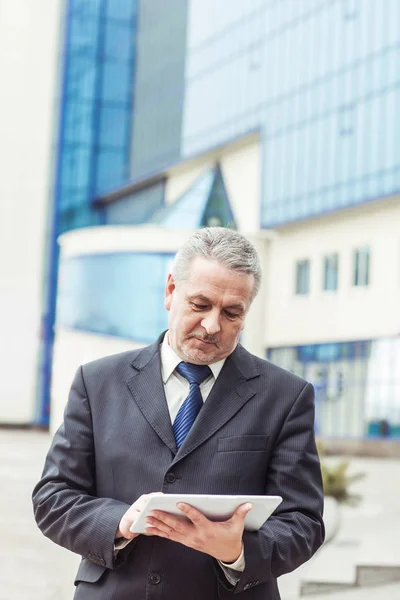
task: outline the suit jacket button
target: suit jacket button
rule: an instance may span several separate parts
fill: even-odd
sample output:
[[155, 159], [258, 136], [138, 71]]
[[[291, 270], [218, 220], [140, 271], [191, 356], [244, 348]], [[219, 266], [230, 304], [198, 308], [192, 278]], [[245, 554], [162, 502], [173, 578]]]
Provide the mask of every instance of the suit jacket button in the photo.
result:
[[161, 581], [161, 577], [158, 573], [154, 572], [152, 573], [150, 573], [149, 578], [148, 577], [150, 583], [156, 585], [160, 583]]
[[174, 483], [176, 480], [176, 478], [174, 474], [173, 473], [169, 473], [166, 475], [166, 479], [167, 483]]

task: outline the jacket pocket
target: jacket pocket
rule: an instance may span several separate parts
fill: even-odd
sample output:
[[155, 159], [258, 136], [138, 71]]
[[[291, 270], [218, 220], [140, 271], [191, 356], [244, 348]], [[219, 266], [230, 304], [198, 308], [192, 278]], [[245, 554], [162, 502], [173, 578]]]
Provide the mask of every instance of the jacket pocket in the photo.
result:
[[218, 452], [243, 451], [265, 451], [267, 448], [269, 437], [268, 435], [246, 435], [242, 436], [238, 436], [221, 438], [218, 439]]
[[107, 569], [107, 567], [96, 564], [89, 560], [90, 559], [83, 558], [78, 569], [74, 582], [75, 586], [80, 582], [95, 583], [99, 581], [102, 576]]

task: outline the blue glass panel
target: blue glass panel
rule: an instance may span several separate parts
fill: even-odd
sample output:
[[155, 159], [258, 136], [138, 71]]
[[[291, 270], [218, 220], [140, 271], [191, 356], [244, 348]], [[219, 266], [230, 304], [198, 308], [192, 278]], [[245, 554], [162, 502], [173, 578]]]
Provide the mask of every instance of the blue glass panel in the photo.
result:
[[71, 103], [67, 106], [65, 111], [64, 134], [64, 140], [67, 144], [72, 143], [85, 144], [90, 145], [93, 138], [93, 102], [82, 101], [78, 103]]
[[133, 75], [131, 66], [125, 63], [108, 60], [104, 62], [102, 76], [102, 97], [104, 102], [111, 102], [126, 103], [126, 114], [122, 116], [126, 119], [129, 115], [129, 98], [132, 91], [132, 87]]
[[126, 148], [128, 132], [128, 127], [129, 123], [126, 117], [126, 110], [122, 108], [116, 108], [108, 106], [103, 106], [100, 112], [99, 123], [99, 147], [109, 147]]
[[130, 339], [140, 342], [152, 342], [167, 326], [167, 314], [163, 302], [166, 277], [172, 254], [117, 253], [101, 255], [83, 256], [66, 259], [61, 265], [58, 303], [57, 308], [57, 324], [63, 327], [88, 331]]
[[350, 360], [358, 358], [366, 358], [369, 356], [370, 348], [370, 341], [361, 341], [359, 342], [349, 342], [331, 343], [304, 345], [296, 347], [297, 360], [303, 363], [314, 362], [327, 362], [343, 360], [343, 359]]
[[88, 186], [90, 181], [90, 171], [89, 167], [91, 158], [91, 152], [89, 147], [77, 146], [76, 148], [72, 148], [66, 155], [63, 165], [62, 177], [63, 189], [67, 190], [79, 188], [84, 191], [83, 198], [81, 203], [86, 203], [86, 198], [88, 190]]
[[160, 224], [165, 227], [176, 228], [194, 229], [200, 227], [209, 198], [211, 188], [215, 175], [215, 170], [209, 170], [198, 178], [189, 190], [178, 200], [173, 204], [164, 209], [150, 221]]
[[111, 58], [120, 59], [128, 62], [132, 53], [133, 36], [134, 32], [129, 24], [116, 25], [112, 22], [105, 25], [105, 35], [104, 52], [106, 59]]
[[114, 188], [117, 181], [122, 182], [126, 177], [126, 171], [127, 167], [125, 157], [124, 149], [123, 148], [119, 151], [101, 151], [97, 156], [97, 168], [98, 166], [95, 189], [95, 195], [100, 195], [110, 191], [110, 190]]
[[110, 18], [125, 20], [132, 19], [135, 14], [136, 6], [136, 0], [108, 0], [106, 10], [106, 16]]
[[82, 102], [83, 107], [84, 105], [83, 101], [87, 101], [91, 106], [93, 98], [96, 93], [96, 80], [97, 74], [95, 65], [93, 64], [93, 60], [88, 61], [86, 60], [75, 60], [71, 62], [70, 73], [71, 82], [69, 92], [70, 97], [74, 97]]

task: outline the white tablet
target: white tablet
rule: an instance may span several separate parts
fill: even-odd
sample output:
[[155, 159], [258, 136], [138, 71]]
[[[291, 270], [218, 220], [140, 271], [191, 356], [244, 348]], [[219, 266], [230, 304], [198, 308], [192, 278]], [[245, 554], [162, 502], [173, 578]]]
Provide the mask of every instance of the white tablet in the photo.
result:
[[134, 533], [145, 533], [146, 528], [151, 526], [145, 521], [150, 512], [154, 510], [161, 510], [186, 519], [184, 513], [177, 508], [177, 503], [182, 502], [189, 504], [198, 510], [209, 519], [215, 521], [223, 521], [229, 519], [240, 505], [249, 502], [254, 506], [247, 515], [245, 521], [245, 530], [252, 531], [258, 530], [274, 511], [283, 500], [280, 496], [225, 495], [171, 494], [165, 494], [161, 495], [150, 496], [140, 514], [129, 530]]

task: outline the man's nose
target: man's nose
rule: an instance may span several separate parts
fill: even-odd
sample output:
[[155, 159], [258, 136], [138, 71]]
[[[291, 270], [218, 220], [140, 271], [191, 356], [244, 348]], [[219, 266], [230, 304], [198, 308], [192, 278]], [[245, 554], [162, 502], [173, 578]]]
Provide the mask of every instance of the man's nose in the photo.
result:
[[206, 331], [208, 335], [214, 335], [220, 331], [220, 318], [219, 313], [214, 312], [210, 312], [202, 319], [202, 326]]

